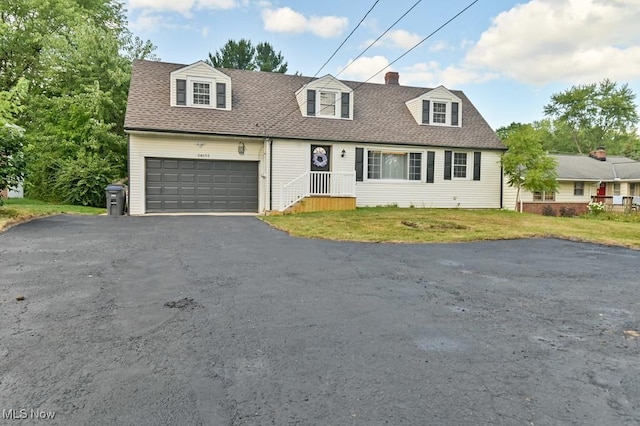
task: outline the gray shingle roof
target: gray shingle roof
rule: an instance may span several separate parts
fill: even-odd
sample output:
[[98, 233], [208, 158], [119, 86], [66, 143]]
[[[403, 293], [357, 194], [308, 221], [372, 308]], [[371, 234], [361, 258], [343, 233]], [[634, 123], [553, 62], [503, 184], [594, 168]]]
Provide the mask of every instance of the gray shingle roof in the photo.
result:
[[640, 180], [640, 162], [624, 157], [612, 156], [607, 156], [606, 161], [601, 161], [587, 156], [571, 155], [551, 155], [558, 161], [557, 171], [559, 180], [575, 180], [612, 181], [617, 178], [628, 180]]
[[[406, 101], [418, 97], [431, 89], [423, 88], [342, 81], [354, 90], [354, 120], [328, 119], [302, 116], [295, 98], [295, 92], [313, 79], [308, 77], [232, 69], [219, 69], [232, 78], [232, 110], [228, 111], [170, 106], [170, 73], [186, 65], [148, 61], [134, 61], [125, 122], [125, 130], [140, 130], [197, 133], [333, 141], [405, 144], [492, 149], [506, 149], [502, 143], [484, 119], [461, 91], [451, 91], [462, 100], [462, 127], [421, 126], [416, 123], [405, 105]], [[265, 136], [265, 124], [268, 130]], [[284, 107], [283, 111], [276, 115]]]

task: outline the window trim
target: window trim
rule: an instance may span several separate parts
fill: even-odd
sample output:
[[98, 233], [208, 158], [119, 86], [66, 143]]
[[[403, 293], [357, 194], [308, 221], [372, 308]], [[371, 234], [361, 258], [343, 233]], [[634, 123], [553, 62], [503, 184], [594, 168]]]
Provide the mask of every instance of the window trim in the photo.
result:
[[573, 195], [576, 196], [582, 197], [584, 196], [585, 182], [581, 181], [574, 181], [574, 188]]
[[[338, 95], [341, 95], [341, 92], [330, 90], [318, 89], [316, 95], [316, 116], [326, 118], [340, 118], [341, 107], [338, 106]], [[329, 114], [323, 113], [322, 100], [323, 94], [333, 94], [333, 102], [334, 114]]]
[[532, 193], [532, 200], [535, 202], [547, 202], [551, 201], [555, 202], [555, 192], [545, 191], [536, 191]]
[[[363, 154], [363, 180], [368, 182], [389, 183], [393, 182], [414, 183], [421, 183], [424, 175], [423, 169], [424, 163], [423, 159], [424, 155], [424, 151], [399, 151], [380, 149], [372, 149], [366, 148]], [[370, 166], [369, 161], [371, 153], [379, 153], [380, 163], [378, 172], [381, 177], [382, 175], [382, 158], [383, 154], [403, 155], [405, 158], [405, 173], [406, 177], [403, 179], [374, 178], [370, 177]], [[412, 159], [412, 155], [417, 155], [414, 160], [419, 162], [419, 166], [417, 179], [411, 179], [412, 173], [411, 163]], [[413, 174], [414, 178], [416, 176], [414, 172]], [[415, 166], [413, 170], [415, 172]]]
[[[469, 152], [454, 151], [452, 152], [451, 167], [451, 176], [452, 180], [469, 180], [469, 160], [468, 162]], [[464, 177], [456, 176], [456, 155], [464, 155], [465, 160], [464, 165]]]
[[[220, 109], [216, 107], [217, 103], [217, 89], [216, 80], [212, 78], [188, 76], [186, 79], [187, 81], [186, 95], [187, 101], [185, 106], [190, 107], [199, 108]], [[200, 104], [194, 103], [194, 83], [206, 84], [210, 85], [209, 86], [209, 104]]]
[[[460, 108], [461, 101], [448, 99], [434, 98], [424, 98], [421, 104], [423, 109], [422, 112], [422, 120], [421, 125], [428, 125], [448, 127], [461, 127], [461, 106]], [[452, 124], [453, 103], [454, 104], [458, 103], [457, 112], [457, 124]], [[444, 114], [445, 122], [436, 122], [434, 119], [436, 114]], [[440, 111], [436, 112], [436, 108], [440, 105], [444, 105], [445, 109], [444, 113]], [[428, 107], [428, 117], [424, 117], [424, 108], [426, 104]], [[425, 118], [427, 119], [425, 123]]]

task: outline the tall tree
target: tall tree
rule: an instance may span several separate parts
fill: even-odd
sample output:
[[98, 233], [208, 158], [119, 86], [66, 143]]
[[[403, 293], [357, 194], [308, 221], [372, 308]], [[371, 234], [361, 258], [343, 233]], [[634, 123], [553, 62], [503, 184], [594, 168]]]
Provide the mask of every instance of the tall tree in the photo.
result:
[[209, 52], [209, 58], [207, 62], [215, 67], [239, 69], [254, 70], [256, 67], [254, 60], [255, 50], [250, 41], [245, 39], [242, 39], [238, 42], [229, 39], [220, 51], [218, 51], [213, 55]]
[[104, 205], [104, 188], [108, 182], [126, 177], [126, 140], [123, 127], [132, 58], [153, 56], [154, 45], [134, 37], [128, 30], [123, 4], [117, 0], [0, 0], [0, 91], [13, 87], [22, 78], [29, 81], [29, 89], [24, 101], [24, 108], [16, 117], [16, 124], [24, 128], [25, 154], [27, 162], [25, 188], [28, 194], [37, 198], [93, 205]]
[[504, 172], [507, 177], [509, 185], [516, 188], [517, 192], [516, 199], [516, 211], [521, 201], [521, 190], [525, 189], [532, 192], [556, 191], [558, 187], [556, 168], [558, 163], [544, 151], [538, 132], [529, 124], [512, 123], [510, 126], [496, 130], [508, 149], [502, 156], [501, 160]]
[[220, 50], [215, 52], [215, 54], [209, 53], [207, 63], [215, 67], [263, 71], [272, 72], [285, 73], [288, 66], [280, 52], [276, 53], [271, 43], [263, 42], [254, 47], [250, 40], [242, 39], [240, 41], [230, 40]]
[[639, 119], [634, 102], [636, 96], [626, 83], [620, 86], [616, 83], [606, 79], [601, 82], [592, 84], [575, 86], [563, 92], [552, 95], [550, 103], [544, 107], [544, 114], [553, 120], [553, 125], [559, 129], [567, 131], [576, 153], [586, 153], [601, 145], [614, 152], [622, 150], [623, 141], [627, 141], [629, 137], [634, 135]]
[[255, 62], [259, 70], [269, 72], [286, 73], [288, 66], [287, 62], [284, 62], [284, 58], [280, 51], [276, 54], [272, 45], [266, 42], [262, 42], [257, 45], [256, 48]]

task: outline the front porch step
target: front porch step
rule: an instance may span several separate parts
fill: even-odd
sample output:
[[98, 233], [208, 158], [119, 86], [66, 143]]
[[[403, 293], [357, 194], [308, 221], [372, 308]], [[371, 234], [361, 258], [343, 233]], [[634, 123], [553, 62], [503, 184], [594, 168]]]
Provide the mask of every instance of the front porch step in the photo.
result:
[[355, 210], [356, 206], [356, 197], [336, 197], [314, 196], [309, 196], [302, 199], [295, 204], [286, 209], [284, 213], [286, 214], [308, 212], [327, 211], [350, 210]]

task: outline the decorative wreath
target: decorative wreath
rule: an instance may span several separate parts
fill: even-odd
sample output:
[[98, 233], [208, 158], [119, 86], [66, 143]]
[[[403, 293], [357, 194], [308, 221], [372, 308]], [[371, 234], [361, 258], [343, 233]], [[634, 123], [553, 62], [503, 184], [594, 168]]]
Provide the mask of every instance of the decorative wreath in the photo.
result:
[[324, 167], [326, 166], [328, 162], [328, 158], [326, 153], [324, 152], [314, 152], [312, 158], [313, 164], [317, 167]]

